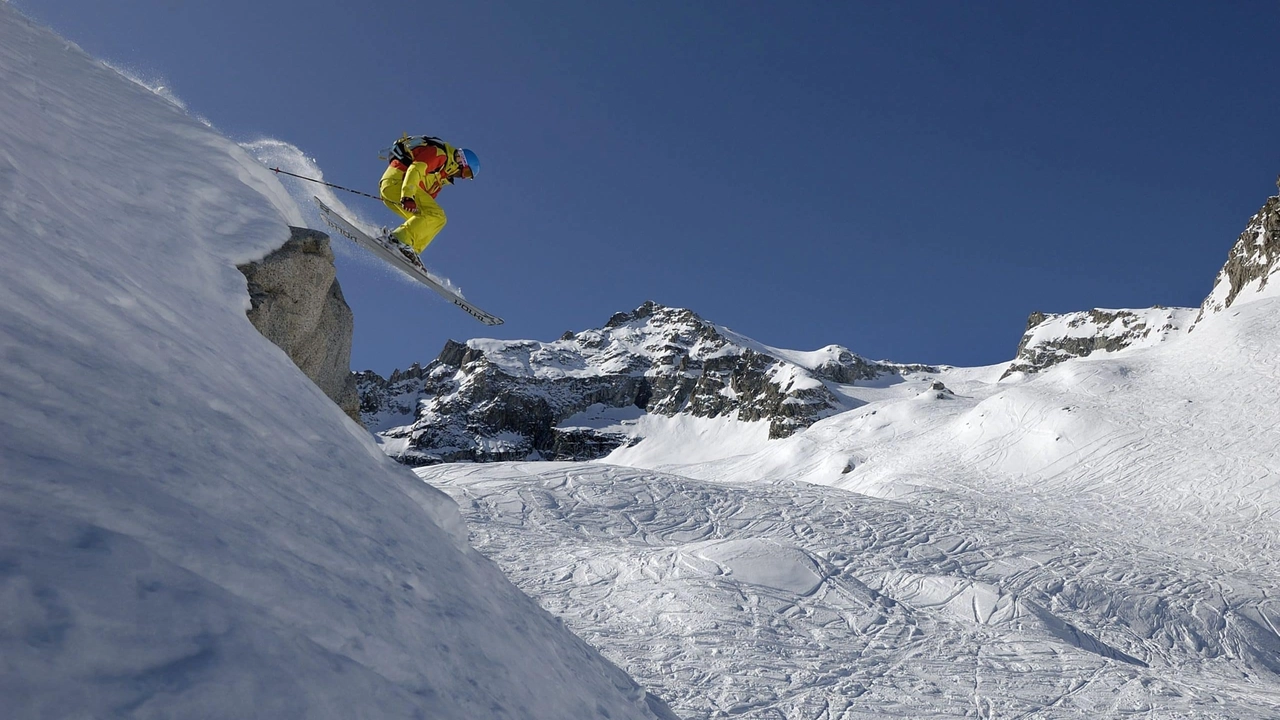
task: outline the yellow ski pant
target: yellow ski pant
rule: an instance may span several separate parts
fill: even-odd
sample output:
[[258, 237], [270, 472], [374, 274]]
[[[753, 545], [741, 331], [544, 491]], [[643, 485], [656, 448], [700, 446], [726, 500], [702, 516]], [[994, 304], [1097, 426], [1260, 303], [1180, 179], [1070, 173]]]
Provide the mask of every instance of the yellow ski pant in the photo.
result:
[[[379, 186], [381, 199], [393, 211], [405, 219], [405, 222], [391, 232], [397, 239], [412, 247], [416, 253], [421, 253], [444, 227], [447, 220], [445, 213], [438, 203], [424, 190], [419, 187], [412, 188], [412, 194], [403, 193], [404, 171], [389, 165], [381, 179]], [[410, 213], [401, 206], [400, 202], [405, 196], [413, 198], [417, 208], [417, 213]]]

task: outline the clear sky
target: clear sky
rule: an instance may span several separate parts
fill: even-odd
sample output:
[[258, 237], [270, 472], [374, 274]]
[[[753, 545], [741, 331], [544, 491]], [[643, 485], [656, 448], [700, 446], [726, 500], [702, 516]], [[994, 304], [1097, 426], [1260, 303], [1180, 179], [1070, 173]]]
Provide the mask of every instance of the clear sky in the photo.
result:
[[[334, 182], [373, 192], [384, 165], [377, 154], [401, 133], [438, 135], [479, 152], [483, 168], [478, 181], [447, 187], [439, 197], [451, 220], [424, 258], [508, 324], [488, 329], [419, 287], [394, 279], [343, 251], [338, 275], [357, 319], [352, 367], [382, 372], [433, 359], [447, 338], [493, 337], [550, 340], [651, 300], [687, 308], [766, 344], [805, 351], [836, 342], [875, 359], [977, 366], [1011, 359], [1029, 312], [1200, 304], [1244, 223], [1270, 193], [1280, 166], [1278, 3], [1268, 2], [705, 2], [572, 0], [432, 2], [101, 0], [13, 0], [13, 4], [99, 57], [166, 82], [189, 107], [235, 140], [278, 138], [303, 148]], [[351, 198], [364, 216], [393, 218], [375, 202]]]

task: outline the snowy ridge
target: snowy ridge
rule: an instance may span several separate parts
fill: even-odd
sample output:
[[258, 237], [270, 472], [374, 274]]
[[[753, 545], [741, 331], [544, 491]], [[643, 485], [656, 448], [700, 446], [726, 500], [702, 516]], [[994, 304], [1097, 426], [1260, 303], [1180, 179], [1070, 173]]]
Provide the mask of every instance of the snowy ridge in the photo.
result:
[[709, 323], [687, 309], [665, 307], [649, 302], [631, 313], [616, 313], [603, 328], [567, 333], [556, 342], [471, 340], [466, 345], [481, 352], [504, 372], [514, 376], [547, 379], [621, 373], [657, 376], [670, 369], [689, 373], [688, 365], [740, 354], [747, 349], [781, 361], [772, 372], [779, 384], [799, 383], [798, 389], [818, 388], [822, 383], [812, 374], [826, 367], [845, 366], [861, 369], [870, 377], [888, 370], [851, 353], [848, 349], [834, 345], [812, 352], [787, 351], [766, 346], [721, 326]]
[[10, 4], [0, 4], [0, 344], [0, 586], [5, 621], [0, 629], [0, 713], [1, 717], [454, 718], [671, 718], [662, 704], [538, 607], [468, 546], [456, 505], [385, 457], [375, 443], [248, 322], [245, 277], [235, 268], [282, 245], [300, 214], [281, 184], [247, 152], [140, 85], [127, 80], [53, 34], [30, 24]]
[[1004, 374], [1037, 372], [1070, 359], [1090, 356], [1098, 352], [1111, 353], [1154, 346], [1172, 336], [1188, 331], [1196, 313], [1195, 309], [1157, 307], [1141, 310], [1112, 310], [1102, 309], [1062, 314], [1033, 313], [1028, 322], [1028, 327], [1018, 347], [1016, 356]]
[[465, 460], [594, 459], [621, 445], [633, 445], [652, 434], [671, 433], [676, 426], [744, 426], [763, 426], [767, 437], [785, 437], [821, 418], [864, 402], [852, 384], [898, 382], [906, 375], [932, 373], [937, 368], [868, 361], [834, 344], [813, 353], [776, 350], [706, 321], [691, 311], [648, 302], [630, 313], [616, 313], [602, 328], [566, 333], [556, 342], [481, 340], [448, 343], [435, 362], [418, 372], [395, 374], [396, 382], [385, 381], [370, 372], [360, 374], [364, 421], [386, 438], [385, 448], [404, 463], [419, 464]]
[[1280, 194], [1270, 198], [1250, 220], [1230, 252], [1226, 263], [1218, 275], [1213, 290], [1202, 304], [1200, 318], [1223, 311], [1237, 302], [1245, 302], [1264, 297], [1274, 297], [1280, 290], [1268, 281], [1280, 268], [1280, 208]]

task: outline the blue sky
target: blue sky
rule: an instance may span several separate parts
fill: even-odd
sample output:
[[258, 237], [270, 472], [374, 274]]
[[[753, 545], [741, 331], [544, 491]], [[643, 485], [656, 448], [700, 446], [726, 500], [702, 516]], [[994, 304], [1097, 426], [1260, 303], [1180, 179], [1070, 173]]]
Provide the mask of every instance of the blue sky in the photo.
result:
[[[805, 350], [836, 342], [873, 358], [977, 366], [1011, 359], [1029, 312], [1200, 304], [1243, 223], [1275, 188], [1280, 93], [1274, 91], [1280, 6], [1273, 2], [708, 2], [492, 1], [445, 3], [130, 0], [15, 0], [13, 4], [98, 56], [167, 82], [187, 105], [233, 139], [285, 139], [314, 157], [331, 181], [373, 192], [383, 167], [378, 152], [402, 132], [435, 134], [478, 151], [484, 168], [478, 181], [447, 188], [439, 197], [451, 220], [424, 258], [508, 324], [487, 329], [427, 292], [342, 254], [338, 275], [357, 319], [352, 367], [382, 372], [433, 359], [447, 338], [493, 337], [550, 340], [651, 300], [688, 309], [770, 345]], [[375, 202], [351, 199], [367, 218], [384, 213]]]

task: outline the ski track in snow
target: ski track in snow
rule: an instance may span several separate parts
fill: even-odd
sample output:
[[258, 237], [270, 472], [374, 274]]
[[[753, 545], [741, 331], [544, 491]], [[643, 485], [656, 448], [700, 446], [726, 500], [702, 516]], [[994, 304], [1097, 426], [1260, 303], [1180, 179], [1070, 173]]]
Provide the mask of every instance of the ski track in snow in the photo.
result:
[[476, 546], [497, 561], [519, 586], [689, 718], [1027, 717], [1272, 718], [1280, 717], [1280, 494], [1276, 487], [1280, 418], [1270, 390], [1277, 387], [1280, 299], [1261, 300], [1155, 348], [1066, 363], [1029, 380], [998, 383], [975, 371], [943, 372], [954, 397], [902, 387], [900, 394], [830, 418], [791, 438], [765, 443], [757, 453], [692, 464], [635, 452], [661, 469], [575, 463], [441, 466], [417, 471], [460, 502]]
[[637, 678], [660, 691], [683, 717], [820, 718], [897, 717], [1179, 717], [1195, 708], [1212, 717], [1267, 717], [1280, 700], [1275, 673], [1258, 657], [1243, 670], [1237, 659], [1206, 652], [1207, 646], [1266, 641], [1232, 626], [1221, 585], [1175, 570], [1168, 557], [1082, 543], [1076, 536], [998, 520], [966, 518], [948, 502], [911, 504], [807, 485], [746, 485], [697, 482], [657, 472], [588, 464], [518, 464], [505, 467], [449, 466], [418, 471], [458, 500], [471, 523], [473, 544], [500, 563], [518, 585]]

